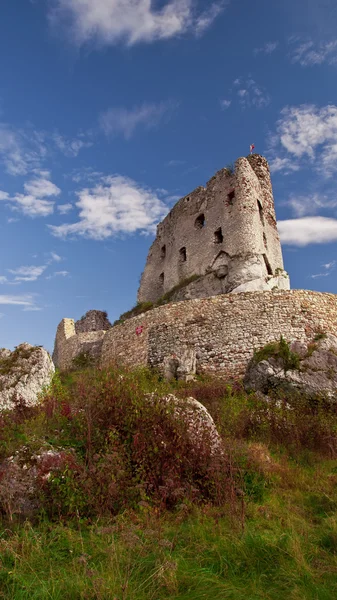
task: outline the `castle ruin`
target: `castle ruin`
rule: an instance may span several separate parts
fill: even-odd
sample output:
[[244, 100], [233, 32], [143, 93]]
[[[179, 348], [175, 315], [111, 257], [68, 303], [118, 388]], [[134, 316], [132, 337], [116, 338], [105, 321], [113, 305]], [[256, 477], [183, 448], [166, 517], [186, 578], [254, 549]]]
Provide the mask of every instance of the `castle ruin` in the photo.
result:
[[167, 376], [187, 377], [196, 373], [215, 373], [228, 376], [242, 376], [252, 357], [255, 349], [283, 336], [287, 339], [309, 342], [318, 332], [335, 330], [337, 323], [337, 309], [336, 296], [300, 290], [290, 291], [288, 274], [284, 271], [280, 242], [277, 230], [273, 196], [268, 163], [261, 155], [237, 159], [235, 170], [223, 168], [208, 183], [206, 187], [200, 187], [180, 200], [157, 228], [157, 236], [150, 249], [138, 294], [139, 303], [148, 302], [157, 303], [158, 307], [110, 326], [106, 313], [91, 311], [76, 323], [71, 319], [63, 319], [57, 329], [53, 359], [56, 366], [63, 370], [71, 368], [76, 357], [83, 353], [91, 355], [100, 366], [107, 366], [113, 362], [129, 366], [146, 365], [157, 368]]
[[231, 292], [260, 291], [275, 289], [289, 289], [289, 279], [283, 268], [282, 252], [277, 228], [272, 188], [268, 163], [262, 156], [255, 154], [245, 158], [239, 158], [233, 171], [227, 168], [220, 170], [204, 187], [200, 187], [177, 202], [165, 219], [158, 225], [156, 238], [150, 249], [138, 293], [138, 302], [155, 302], [175, 287], [181, 285], [185, 289], [178, 299], [205, 297]]

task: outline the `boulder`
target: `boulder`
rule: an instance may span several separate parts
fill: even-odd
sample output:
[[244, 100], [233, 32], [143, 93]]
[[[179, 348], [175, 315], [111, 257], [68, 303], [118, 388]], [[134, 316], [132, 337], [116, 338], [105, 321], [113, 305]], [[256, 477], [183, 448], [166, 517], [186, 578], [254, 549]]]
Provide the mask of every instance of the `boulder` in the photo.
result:
[[209, 449], [211, 456], [223, 456], [223, 444], [213, 419], [203, 404], [191, 397], [184, 399], [179, 399], [171, 393], [161, 399], [169, 406], [173, 408], [174, 415], [183, 420], [186, 427], [186, 434], [193, 447], [198, 448], [205, 443]]
[[23, 343], [12, 352], [6, 349], [0, 350], [0, 410], [13, 409], [18, 402], [22, 402], [27, 406], [33, 406], [38, 403], [39, 397], [44, 387], [49, 385], [55, 371], [55, 367], [49, 354], [44, 348]]
[[252, 390], [268, 394], [273, 390], [280, 390], [299, 393], [309, 396], [323, 396], [337, 401], [337, 337], [331, 334], [327, 334], [321, 337], [317, 336], [310, 344], [296, 341], [290, 344], [290, 351], [298, 356], [298, 365], [294, 368], [285, 368], [284, 359], [276, 353], [261, 361], [253, 360], [247, 370], [244, 381], [246, 390]]
[[60, 449], [43, 447], [35, 452], [31, 450], [26, 446], [22, 446], [14, 455], [4, 460], [0, 465], [0, 510], [6, 514], [12, 520], [14, 513], [26, 518], [33, 515], [35, 511], [39, 509], [40, 501], [40, 493], [45, 483], [49, 480], [53, 473], [62, 470], [67, 466], [72, 467], [75, 463], [73, 452]]

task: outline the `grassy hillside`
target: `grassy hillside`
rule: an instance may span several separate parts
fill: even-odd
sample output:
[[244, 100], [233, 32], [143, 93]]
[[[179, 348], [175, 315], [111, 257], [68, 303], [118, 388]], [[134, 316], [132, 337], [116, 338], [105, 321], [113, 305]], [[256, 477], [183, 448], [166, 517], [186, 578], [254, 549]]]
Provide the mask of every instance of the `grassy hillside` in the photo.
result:
[[[27, 410], [18, 403], [16, 411], [2, 415], [0, 434], [0, 460], [19, 456], [28, 472], [42, 449], [57, 449], [66, 459], [46, 477], [38, 477], [34, 495], [34, 509], [29, 517], [18, 514], [17, 498], [23, 491], [3, 465], [0, 477], [1, 530], [0, 535], [0, 598], [71, 600], [82, 599], [131, 600], [196, 599], [219, 600], [301, 599], [325, 600], [337, 598], [337, 411], [322, 398], [280, 397], [266, 400], [245, 393], [239, 384], [207, 379], [188, 384], [168, 383], [145, 370], [130, 372], [113, 369], [106, 371], [87, 369], [56, 378], [39, 408]], [[225, 456], [212, 457], [207, 434], [195, 446], [187, 439], [183, 416], [178, 419], [159, 399], [170, 391], [182, 398], [192, 396], [205, 404], [215, 420], [224, 442]]]

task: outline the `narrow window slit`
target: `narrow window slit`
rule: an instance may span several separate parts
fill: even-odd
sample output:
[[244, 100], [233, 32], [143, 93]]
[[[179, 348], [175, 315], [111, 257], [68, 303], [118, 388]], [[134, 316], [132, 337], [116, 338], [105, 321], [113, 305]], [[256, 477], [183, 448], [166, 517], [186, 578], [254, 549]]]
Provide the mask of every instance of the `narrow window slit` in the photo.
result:
[[179, 252], [179, 258], [181, 263], [186, 262], [187, 260], [187, 256], [186, 247], [182, 247]]
[[163, 245], [161, 249], [161, 257], [163, 260], [166, 256], [166, 245]]
[[219, 227], [214, 233], [214, 243], [220, 244], [223, 243], [223, 236], [221, 227]]
[[273, 275], [273, 272], [270, 263], [266, 254], [263, 255], [263, 256], [265, 263], [268, 275]]

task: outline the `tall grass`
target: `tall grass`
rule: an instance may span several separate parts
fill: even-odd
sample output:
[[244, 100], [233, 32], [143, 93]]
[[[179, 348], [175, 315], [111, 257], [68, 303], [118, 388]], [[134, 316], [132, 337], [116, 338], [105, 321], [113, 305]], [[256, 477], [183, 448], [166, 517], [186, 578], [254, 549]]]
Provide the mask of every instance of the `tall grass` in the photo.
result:
[[[25, 445], [26, 458], [43, 446], [61, 448], [70, 458], [39, 489], [39, 510], [26, 520], [15, 514], [10, 521], [6, 504], [1, 502], [0, 557], [0, 598], [25, 600], [60, 599], [160, 600], [170, 599], [297, 600], [327, 600], [337, 597], [337, 409], [322, 398], [277, 397], [266, 400], [245, 393], [240, 384], [207, 378], [188, 384], [163, 381], [160, 376], [143, 369], [132, 372], [113, 368], [105, 371], [90, 369], [56, 378], [41, 407], [27, 411], [21, 406], [11, 413], [3, 414], [0, 435], [1, 460]], [[159, 399], [172, 391], [179, 398], [194, 397], [205, 404], [215, 421], [224, 443], [224, 461], [212, 463], [207, 436], [192, 449], [183, 424]]]

